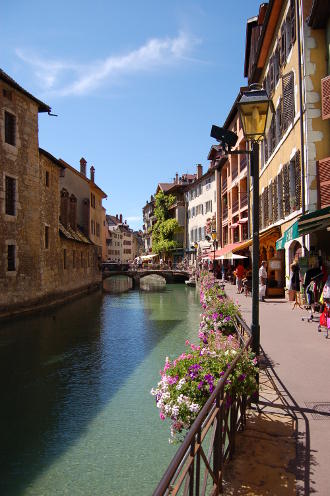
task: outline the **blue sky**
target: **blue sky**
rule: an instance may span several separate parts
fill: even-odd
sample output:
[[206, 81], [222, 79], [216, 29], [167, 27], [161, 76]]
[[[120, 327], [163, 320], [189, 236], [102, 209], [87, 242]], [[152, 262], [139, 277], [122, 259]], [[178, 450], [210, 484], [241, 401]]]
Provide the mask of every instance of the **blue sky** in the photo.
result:
[[58, 117], [39, 114], [39, 145], [77, 168], [82, 155], [96, 170], [96, 182], [109, 196], [104, 205], [110, 214], [122, 213], [133, 229], [142, 226], [142, 207], [155, 189], [158, 182], [169, 182], [177, 173], [194, 172], [197, 162], [207, 167], [208, 148], [215, 142], [209, 137], [211, 124], [223, 124], [241, 85], [246, 84], [243, 71], [246, 20], [258, 13], [259, 3], [253, 0], [199, 0], [128, 0], [124, 2], [108, 0], [81, 1], [71, 0], [51, 2], [32, 0], [13, 0], [2, 5], [0, 66], [27, 90], [50, 105]]

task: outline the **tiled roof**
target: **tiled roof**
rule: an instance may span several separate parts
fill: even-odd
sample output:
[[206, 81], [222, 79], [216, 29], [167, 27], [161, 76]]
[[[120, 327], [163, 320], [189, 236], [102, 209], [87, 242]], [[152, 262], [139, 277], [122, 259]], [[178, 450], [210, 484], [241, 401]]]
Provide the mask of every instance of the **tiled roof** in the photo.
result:
[[75, 231], [69, 226], [65, 228], [60, 222], [59, 225], [59, 229], [60, 235], [64, 236], [65, 238], [83, 243], [89, 244], [93, 244], [92, 243], [82, 232], [78, 227], [76, 231]]
[[31, 99], [38, 104], [38, 108], [39, 112], [50, 112], [52, 108], [35, 97], [30, 93], [23, 88], [12, 78], [1, 69], [0, 70], [0, 79], [7, 83], [9, 85], [13, 88], [22, 93]]

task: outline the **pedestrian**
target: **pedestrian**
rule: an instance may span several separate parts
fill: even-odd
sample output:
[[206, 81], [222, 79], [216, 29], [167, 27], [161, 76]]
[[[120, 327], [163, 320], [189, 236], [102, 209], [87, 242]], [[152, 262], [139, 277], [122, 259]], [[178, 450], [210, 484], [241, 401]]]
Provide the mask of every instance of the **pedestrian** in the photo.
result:
[[243, 289], [242, 281], [244, 277], [245, 273], [245, 270], [242, 264], [240, 262], [236, 268], [236, 279], [237, 289], [237, 293], [242, 293]]
[[298, 295], [300, 292], [300, 268], [298, 263], [297, 262], [293, 262], [290, 267], [291, 270], [290, 275], [290, 285], [289, 289], [295, 292], [294, 293], [295, 302], [292, 308], [293, 310], [298, 305], [301, 309], [302, 307], [299, 300], [298, 302]]
[[267, 261], [262, 261], [261, 266], [259, 270], [259, 300], [261, 301], [265, 301], [266, 290], [267, 278], [267, 271], [266, 269], [267, 265]]

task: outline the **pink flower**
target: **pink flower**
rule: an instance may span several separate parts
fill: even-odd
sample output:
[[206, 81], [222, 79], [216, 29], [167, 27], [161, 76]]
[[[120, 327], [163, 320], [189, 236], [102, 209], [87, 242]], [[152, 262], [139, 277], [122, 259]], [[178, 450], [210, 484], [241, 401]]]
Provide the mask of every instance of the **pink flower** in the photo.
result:
[[165, 414], [164, 416], [163, 412], [160, 412], [159, 416], [162, 421], [166, 420], [165, 419]]

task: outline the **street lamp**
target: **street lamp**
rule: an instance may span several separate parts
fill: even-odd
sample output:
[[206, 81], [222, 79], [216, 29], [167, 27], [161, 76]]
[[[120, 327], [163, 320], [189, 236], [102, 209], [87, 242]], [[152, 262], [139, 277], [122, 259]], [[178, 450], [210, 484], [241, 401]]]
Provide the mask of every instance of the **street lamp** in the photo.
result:
[[259, 300], [259, 283], [258, 279], [259, 267], [259, 142], [262, 141], [269, 130], [274, 113], [274, 107], [265, 90], [258, 84], [254, 84], [247, 88], [241, 89], [241, 97], [237, 105], [242, 124], [244, 137], [252, 143], [252, 150], [237, 150], [231, 151], [231, 147], [236, 145], [237, 135], [231, 131], [212, 125], [211, 136], [220, 142], [225, 154], [249, 154], [251, 158], [250, 163], [251, 170], [250, 174], [253, 179], [252, 225], [253, 227], [252, 280], [252, 323], [251, 327], [252, 337], [252, 349], [258, 356], [260, 352]]
[[213, 252], [214, 256], [213, 261], [213, 269], [214, 277], [216, 277], [215, 259], [215, 253], [217, 246], [217, 238], [216, 240], [217, 234], [216, 229], [212, 229], [211, 234], [211, 235], [213, 242]]
[[266, 91], [259, 85], [252, 85], [247, 89], [242, 91], [242, 95], [238, 103], [238, 109], [242, 124], [244, 137], [253, 144], [250, 154], [251, 158], [250, 166], [251, 170], [250, 174], [253, 179], [252, 223], [252, 240], [253, 244], [252, 261], [252, 323], [251, 327], [252, 337], [252, 349], [258, 356], [260, 352], [260, 336], [259, 313], [259, 209], [259, 142], [262, 141], [269, 130], [274, 113], [274, 108], [273, 103], [269, 98]]

